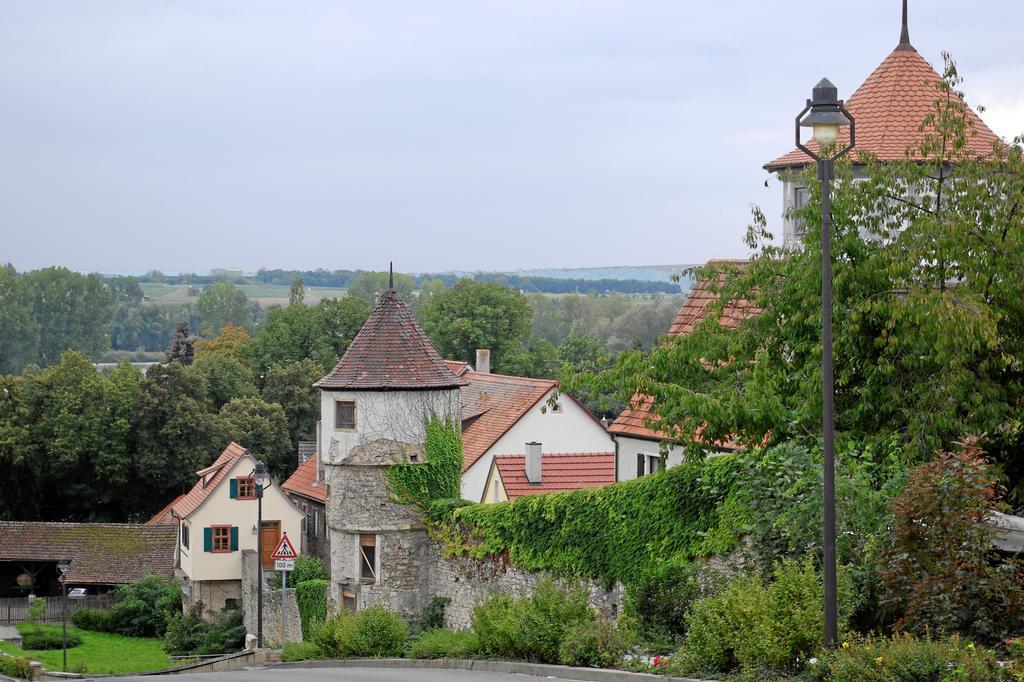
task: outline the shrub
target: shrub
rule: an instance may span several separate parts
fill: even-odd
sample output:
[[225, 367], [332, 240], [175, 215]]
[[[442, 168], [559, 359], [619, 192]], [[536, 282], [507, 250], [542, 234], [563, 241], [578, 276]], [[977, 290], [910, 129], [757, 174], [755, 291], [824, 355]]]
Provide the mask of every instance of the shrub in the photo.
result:
[[111, 632], [114, 628], [114, 621], [111, 612], [94, 609], [80, 609], [73, 614], [72, 619], [73, 624], [77, 627], [84, 630], [100, 632]]
[[631, 643], [631, 633], [617, 627], [610, 621], [599, 620], [595, 621], [579, 623], [567, 631], [560, 644], [559, 653], [560, 662], [565, 665], [589, 667], [610, 668], [619, 666]]
[[30, 664], [30, 660], [25, 658], [15, 658], [0, 651], [0, 674], [19, 679], [31, 680], [32, 670]]
[[428, 604], [423, 608], [413, 624], [412, 629], [414, 633], [417, 633], [429, 630], [440, 630], [445, 628], [445, 610], [447, 606], [452, 600], [448, 597], [434, 596]]
[[245, 632], [241, 612], [233, 609], [221, 611], [212, 624], [202, 618], [203, 606], [200, 601], [185, 613], [174, 614], [168, 623], [163, 648], [169, 655], [203, 655], [224, 654], [239, 651], [244, 647]]
[[993, 652], [961, 641], [957, 636], [940, 640], [919, 639], [908, 633], [894, 635], [891, 639], [855, 638], [846, 642], [828, 657], [827, 670], [821, 671], [823, 676], [831, 682], [952, 682], [959, 679], [968, 682], [997, 682], [1004, 678], [997, 658]]
[[[745, 674], [768, 670], [783, 671], [796, 668], [821, 647], [823, 590], [822, 580], [808, 559], [802, 564], [783, 562], [775, 572], [771, 583], [767, 584], [757, 575], [747, 575], [736, 578], [717, 593], [694, 603], [686, 617], [688, 629], [686, 639], [677, 659], [683, 672], [726, 672], [738, 668]], [[840, 620], [842, 625], [848, 613], [850, 600], [847, 580], [840, 583]]]
[[624, 611], [633, 621], [637, 636], [654, 649], [675, 648], [686, 632], [685, 613], [700, 592], [697, 578], [698, 568], [686, 560], [677, 559], [654, 563], [626, 588]]
[[978, 449], [966, 445], [959, 453], [942, 453], [938, 459], [911, 471], [902, 494], [893, 502], [895, 547], [888, 557], [888, 566], [882, 573], [885, 599], [903, 614], [898, 627], [922, 635], [928, 632], [950, 634], [958, 632], [978, 641], [994, 643], [1019, 630], [1024, 621], [1024, 592], [1019, 579], [1017, 561], [1000, 559], [991, 545], [997, 531], [986, 520], [990, 510], [996, 506], [996, 482], [994, 474]]
[[478, 652], [480, 647], [479, 640], [476, 634], [471, 631], [455, 631], [440, 629], [435, 629], [424, 631], [409, 644], [408, 654], [409, 658], [426, 659], [453, 658], [470, 658]]
[[319, 657], [319, 650], [316, 644], [311, 642], [302, 642], [300, 643], [286, 643], [283, 648], [281, 659], [284, 662], [309, 660], [314, 659]]
[[312, 638], [322, 656], [330, 658], [363, 657], [383, 657], [400, 656], [407, 632], [406, 624], [397, 616], [380, 607], [373, 607], [354, 614], [344, 611], [322, 622], [315, 622], [312, 628]]
[[[64, 638], [62, 629], [46, 628], [37, 630], [28, 630], [22, 633], [22, 649], [29, 651], [62, 649], [64, 645]], [[81, 638], [78, 634], [68, 631], [67, 636], [67, 648], [73, 648], [81, 644]]]
[[110, 611], [115, 632], [129, 636], [163, 637], [166, 632], [168, 621], [173, 615], [181, 612], [181, 587], [175, 583], [168, 583], [158, 576], [148, 575], [135, 582], [121, 586], [116, 591], [116, 601]]
[[559, 647], [566, 631], [577, 624], [594, 620], [594, 614], [588, 606], [585, 594], [580, 590], [564, 591], [550, 580], [541, 583], [530, 597], [515, 599], [503, 594], [496, 594], [475, 608], [472, 619], [474, 629], [479, 639], [481, 650], [487, 654], [544, 663], [557, 663], [559, 659]]
[[308, 640], [311, 635], [311, 627], [314, 622], [325, 620], [327, 613], [327, 599], [326, 592], [329, 581], [320, 579], [312, 579], [296, 584], [296, 598], [300, 614], [303, 638]]

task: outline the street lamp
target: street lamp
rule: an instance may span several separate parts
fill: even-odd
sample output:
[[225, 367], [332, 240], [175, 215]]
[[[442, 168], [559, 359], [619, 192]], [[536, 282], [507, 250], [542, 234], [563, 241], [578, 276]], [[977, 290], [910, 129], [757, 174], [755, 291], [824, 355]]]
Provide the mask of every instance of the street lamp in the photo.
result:
[[61, 586], [62, 598], [62, 618], [63, 640], [63, 671], [67, 673], [67, 626], [66, 609], [67, 601], [66, 574], [70, 567], [70, 561], [66, 560], [60, 560], [57, 565], [57, 569], [59, 574], [58, 579]]
[[[823, 387], [823, 414], [822, 418], [824, 473], [823, 548], [824, 578], [824, 639], [826, 647], [833, 648], [837, 641], [837, 612], [834, 429], [834, 390], [832, 322], [831, 239], [830, 187], [834, 174], [834, 162], [852, 149], [855, 143], [855, 121], [837, 95], [837, 88], [824, 77], [813, 89], [811, 98], [796, 119], [795, 133], [797, 146], [817, 162], [817, 177], [821, 183], [822, 297]], [[801, 127], [810, 127], [818, 149], [817, 153], [801, 142]], [[849, 144], [837, 150], [840, 128], [849, 125]]]
[[262, 508], [263, 488], [270, 480], [269, 473], [265, 464], [261, 460], [256, 460], [254, 469], [251, 475], [254, 480], [257, 500], [257, 524], [256, 528], [257, 538], [257, 647], [261, 649], [263, 641], [262, 637], [263, 631], [262, 604], [263, 582], [262, 551]]

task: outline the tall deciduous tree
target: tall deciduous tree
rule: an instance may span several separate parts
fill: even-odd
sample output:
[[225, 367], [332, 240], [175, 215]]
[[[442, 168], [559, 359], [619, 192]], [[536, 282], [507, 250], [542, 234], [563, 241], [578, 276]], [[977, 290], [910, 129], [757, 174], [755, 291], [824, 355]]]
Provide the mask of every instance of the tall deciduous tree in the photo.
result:
[[231, 400], [219, 411], [218, 418], [227, 440], [233, 440], [247, 448], [258, 458], [263, 460], [274, 475], [282, 479], [288, 476], [297, 467], [297, 456], [293, 452], [289, 436], [287, 419], [281, 405], [266, 402], [257, 397], [247, 397]]
[[38, 343], [33, 361], [44, 366], [57, 363], [63, 351], [70, 349], [91, 357], [97, 356], [110, 346], [105, 331], [111, 314], [112, 306], [110, 293], [98, 275], [82, 275], [63, 268], [54, 267], [22, 274], [24, 291], [32, 303], [33, 315], [38, 331]]
[[234, 285], [222, 282], [217, 282], [204, 291], [197, 299], [196, 307], [202, 317], [204, 333], [209, 336], [218, 335], [225, 324], [233, 324], [242, 328], [250, 327], [251, 313], [248, 298], [243, 291]]
[[289, 296], [289, 306], [300, 305], [304, 302], [305, 292], [304, 282], [301, 277], [297, 277], [292, 281]]
[[422, 310], [422, 324], [440, 353], [446, 358], [474, 362], [476, 348], [491, 348], [495, 371], [503, 371], [521, 365], [523, 344], [529, 336], [530, 310], [528, 301], [522, 293], [493, 282], [479, 282], [469, 279], [462, 279], [449, 289], [436, 294]]
[[264, 324], [259, 327], [252, 344], [252, 353], [256, 367], [262, 372], [274, 365], [287, 365], [305, 359], [310, 359], [319, 365], [326, 366], [333, 364], [345, 350], [369, 315], [370, 307], [361, 300], [349, 296], [342, 299], [324, 299], [316, 306], [306, 306], [272, 307]]
[[[347, 294], [360, 299], [373, 306], [378, 298], [388, 288], [389, 272], [366, 271], [361, 273], [352, 281], [347, 290]], [[394, 273], [394, 286], [403, 299], [410, 303], [416, 280], [410, 275]]]
[[[1020, 294], [1024, 269], [1024, 165], [1021, 140], [998, 145], [983, 159], [971, 158], [964, 149], [971, 129], [964, 102], [954, 93], [959, 81], [950, 63], [936, 92], [933, 114], [922, 124], [923, 140], [904, 163], [879, 164], [866, 157], [866, 179], [855, 181], [848, 163], [841, 166], [832, 204], [837, 437], [881, 453], [894, 441], [909, 459], [927, 459], [966, 434], [986, 434], [996, 442], [1024, 419], [1024, 303]], [[694, 334], [673, 339], [649, 353], [622, 353], [615, 369], [583, 383], [596, 390], [615, 390], [623, 400], [635, 394], [652, 395], [663, 422], [680, 427], [682, 442], [699, 451], [698, 432], [704, 441], [736, 437], [753, 446], [765, 439], [811, 441], [819, 437], [821, 416], [820, 187], [809, 168], [805, 180], [812, 198], [797, 216], [807, 223], [807, 235], [800, 249], [786, 250], [773, 245], [762, 214], [757, 211], [747, 239], [753, 253], [749, 267], [728, 269], [724, 283], [711, 287], [721, 296]], [[717, 324], [725, 301], [747, 301], [762, 310], [733, 331]], [[711, 266], [700, 273], [714, 283], [720, 274]]]
[[325, 372], [325, 368], [309, 358], [283, 366], [277, 365], [271, 367], [266, 373], [261, 397], [267, 402], [279, 404], [284, 410], [288, 423], [289, 436], [293, 447], [297, 447], [299, 441], [315, 440], [315, 425], [320, 416], [320, 393], [312, 386]]

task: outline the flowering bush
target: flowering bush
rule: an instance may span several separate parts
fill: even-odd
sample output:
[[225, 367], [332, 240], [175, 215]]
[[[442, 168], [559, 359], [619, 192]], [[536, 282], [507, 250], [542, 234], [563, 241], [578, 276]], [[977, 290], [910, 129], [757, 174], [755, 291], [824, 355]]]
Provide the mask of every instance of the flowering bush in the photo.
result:
[[937, 640], [919, 638], [904, 632], [890, 638], [854, 637], [842, 643], [818, 672], [821, 679], [835, 682], [997, 682], [1006, 678], [993, 651], [963, 641], [958, 636]]

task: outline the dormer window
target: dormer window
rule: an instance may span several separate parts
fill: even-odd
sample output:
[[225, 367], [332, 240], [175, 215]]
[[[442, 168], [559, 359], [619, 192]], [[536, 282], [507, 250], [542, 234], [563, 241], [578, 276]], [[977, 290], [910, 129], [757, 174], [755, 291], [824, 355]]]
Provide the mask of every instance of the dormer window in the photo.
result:
[[355, 405], [354, 401], [345, 401], [339, 400], [335, 402], [335, 421], [334, 426], [335, 430], [354, 430], [356, 426], [355, 423]]

